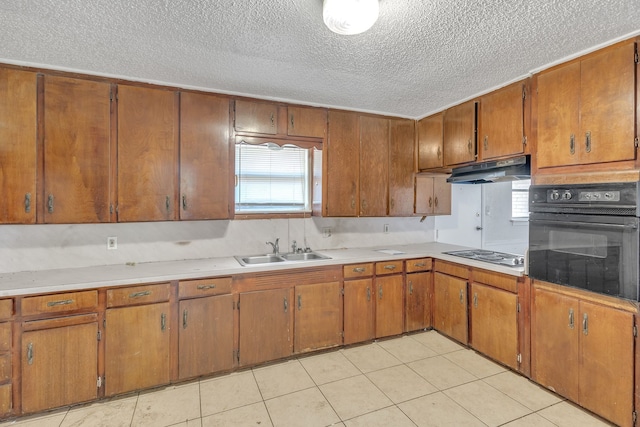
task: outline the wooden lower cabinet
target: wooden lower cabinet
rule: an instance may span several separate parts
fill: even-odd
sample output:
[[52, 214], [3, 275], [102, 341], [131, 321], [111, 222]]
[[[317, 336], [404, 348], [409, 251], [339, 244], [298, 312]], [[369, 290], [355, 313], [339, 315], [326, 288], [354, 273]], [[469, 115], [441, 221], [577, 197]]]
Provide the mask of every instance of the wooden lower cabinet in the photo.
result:
[[597, 302], [535, 286], [533, 292], [532, 319], [532, 376], [535, 381], [620, 426], [632, 426], [634, 405], [634, 316], [632, 312], [601, 304]]
[[405, 293], [405, 332], [409, 332], [431, 327], [432, 326], [431, 317], [432, 312], [431, 305], [431, 298], [433, 291], [433, 281], [431, 272], [420, 272], [416, 273], [407, 274], [406, 278]]
[[283, 358], [291, 355], [293, 351], [292, 329], [293, 303], [292, 299], [293, 289], [289, 288], [240, 293], [239, 298], [239, 366], [252, 365], [272, 360]]
[[295, 287], [295, 310], [294, 333], [294, 351], [297, 353], [340, 345], [342, 341], [342, 289], [339, 281], [335, 282], [301, 285]]
[[363, 279], [351, 280], [344, 280], [344, 344], [349, 344], [371, 340], [375, 338], [375, 314], [373, 281], [372, 277]]
[[170, 306], [168, 302], [107, 309], [105, 316], [105, 394], [109, 396], [168, 383], [170, 379], [170, 345], [169, 320]]
[[[98, 357], [98, 344], [97, 339], [98, 327], [97, 316], [93, 316], [93, 322], [52, 328], [29, 330], [22, 333], [21, 347], [22, 413], [31, 413], [71, 404], [97, 399]], [[51, 326], [52, 320], [27, 322], [25, 326], [30, 329]]]
[[234, 354], [233, 295], [212, 296], [179, 301], [179, 352], [178, 356], [179, 366], [179, 379], [185, 379], [232, 369], [234, 365]]
[[376, 287], [375, 327], [375, 334], [376, 338], [397, 335], [403, 333], [403, 277], [400, 273], [388, 276], [376, 277], [375, 281]]
[[433, 318], [434, 328], [440, 332], [464, 344], [468, 343], [468, 323], [467, 300], [467, 280], [457, 277], [447, 275], [439, 272], [434, 272], [434, 308]]

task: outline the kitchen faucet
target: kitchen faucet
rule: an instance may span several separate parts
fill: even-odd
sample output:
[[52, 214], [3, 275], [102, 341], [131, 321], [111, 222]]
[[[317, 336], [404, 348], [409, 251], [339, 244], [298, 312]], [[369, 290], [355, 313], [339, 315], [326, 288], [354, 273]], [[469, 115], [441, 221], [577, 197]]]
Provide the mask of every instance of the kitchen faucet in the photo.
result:
[[273, 254], [278, 255], [279, 253], [279, 238], [277, 238], [275, 239], [275, 243], [273, 242], [266, 242], [266, 244], [268, 244], [272, 246], [273, 250]]

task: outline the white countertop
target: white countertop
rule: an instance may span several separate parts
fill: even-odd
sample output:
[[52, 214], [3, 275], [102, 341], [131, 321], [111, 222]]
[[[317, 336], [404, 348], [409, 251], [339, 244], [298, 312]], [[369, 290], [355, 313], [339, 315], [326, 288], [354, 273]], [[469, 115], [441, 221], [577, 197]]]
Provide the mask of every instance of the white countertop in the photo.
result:
[[[290, 261], [252, 266], [241, 266], [233, 256], [175, 261], [142, 263], [131, 265], [110, 265], [90, 267], [9, 273], [0, 274], [0, 297], [67, 291], [177, 280], [223, 276], [311, 267], [424, 257], [432, 257], [478, 268], [521, 277], [524, 273], [524, 268], [504, 266], [447, 255], [442, 253], [446, 251], [470, 249], [466, 247], [441, 243], [426, 243], [409, 245], [314, 251], [332, 258], [325, 260], [303, 261]], [[378, 252], [385, 249], [398, 254]]]

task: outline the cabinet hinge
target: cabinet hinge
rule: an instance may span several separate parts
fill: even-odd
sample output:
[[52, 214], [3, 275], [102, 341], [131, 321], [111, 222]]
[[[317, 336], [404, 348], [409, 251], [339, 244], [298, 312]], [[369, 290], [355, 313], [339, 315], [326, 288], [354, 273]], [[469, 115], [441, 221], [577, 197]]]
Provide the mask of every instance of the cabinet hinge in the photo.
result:
[[516, 306], [516, 312], [519, 313], [521, 312], [521, 306], [519, 302], [518, 302]]
[[97, 341], [101, 341], [101, 334], [102, 336], [100, 329], [97, 333]]
[[344, 288], [341, 288], [341, 295], [345, 296], [344, 295]]
[[238, 301], [236, 305], [237, 310], [240, 310], [240, 301]]
[[114, 212], [114, 205], [112, 204], [110, 204], [109, 211], [110, 209], [110, 214], [113, 214]]
[[637, 148], [639, 147], [639, 141], [638, 137], [635, 137], [634, 140], [634, 147]]
[[344, 338], [344, 331], [341, 331], [341, 337]]
[[637, 65], [639, 62], [639, 57], [638, 52], [637, 45], [635, 45], [634, 60], [634, 61]]
[[97, 381], [97, 388], [101, 388], [103, 381], [102, 382], [102, 377], [98, 376]]
[[103, 328], [106, 328], [106, 319], [107, 318], [103, 319]]
[[239, 353], [239, 348], [238, 350], [234, 350], [235, 356], [236, 359], [239, 364], [240, 360]]
[[636, 337], [638, 336], [638, 330], [636, 325], [634, 325], [633, 328], [633, 336]]
[[522, 99], [526, 99], [526, 86], [523, 85], [522, 90]]
[[633, 425], [635, 425], [637, 421], [637, 412], [635, 411], [632, 412]]
[[517, 363], [520, 364], [522, 363], [522, 357], [521, 353], [518, 353], [517, 356]]
[[528, 141], [527, 138], [527, 136], [523, 136], [522, 139], [522, 144], [526, 146]]

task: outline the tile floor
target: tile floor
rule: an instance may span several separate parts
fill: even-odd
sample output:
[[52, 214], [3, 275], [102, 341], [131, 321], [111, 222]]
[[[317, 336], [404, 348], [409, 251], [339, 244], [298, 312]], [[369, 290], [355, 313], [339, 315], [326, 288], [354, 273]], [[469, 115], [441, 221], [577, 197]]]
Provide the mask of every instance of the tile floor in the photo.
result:
[[516, 374], [433, 331], [429, 331], [344, 349], [330, 351], [240, 372], [145, 392], [92, 404], [77, 406], [37, 416], [3, 422], [0, 426], [46, 427], [89, 426], [211, 427], [215, 426], [252, 427], [336, 426], [353, 427], [501, 426], [518, 427], [577, 427], [604, 426], [608, 424]]

